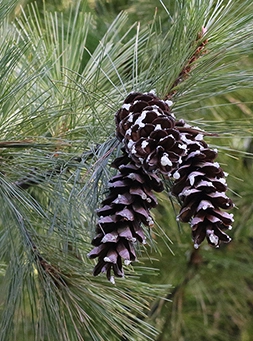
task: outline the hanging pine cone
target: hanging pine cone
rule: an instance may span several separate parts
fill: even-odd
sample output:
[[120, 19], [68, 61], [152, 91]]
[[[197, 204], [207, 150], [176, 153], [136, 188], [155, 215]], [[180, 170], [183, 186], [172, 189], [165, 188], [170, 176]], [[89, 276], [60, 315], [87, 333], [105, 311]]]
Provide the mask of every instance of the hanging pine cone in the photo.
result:
[[164, 101], [160, 99], [152, 93], [143, 94], [139, 93], [131, 93], [125, 100], [123, 105], [116, 115], [116, 129], [118, 138], [123, 142], [128, 155], [138, 167], [142, 167], [147, 173], [158, 172], [170, 176], [172, 170], [176, 169], [181, 162], [181, 158], [185, 153], [186, 146], [180, 139], [180, 134], [175, 125], [175, 117], [171, 114], [169, 105], [171, 101]]
[[214, 161], [217, 156], [217, 151], [209, 148], [207, 144], [203, 141], [203, 132], [197, 129], [191, 127], [182, 120], [176, 122], [176, 127], [179, 131], [181, 135], [181, 139], [187, 146], [187, 154], [182, 158], [182, 162], [178, 170], [174, 172], [173, 176], [175, 180], [172, 190], [173, 194], [178, 197], [182, 205], [178, 218], [181, 222], [190, 222], [192, 230], [192, 236], [196, 249], [206, 237], [209, 244], [218, 247], [221, 242], [227, 243], [232, 239], [223, 231], [231, 228], [233, 220], [233, 215], [223, 211], [233, 207], [232, 200], [227, 197], [225, 193], [227, 186], [225, 179], [225, 175], [218, 163]]
[[103, 206], [97, 212], [99, 217], [96, 230], [97, 234], [91, 243], [96, 247], [87, 255], [91, 258], [98, 258], [98, 262], [94, 270], [95, 276], [102, 272], [106, 273], [108, 279], [114, 282], [114, 278], [111, 274], [111, 269], [117, 277], [122, 277], [124, 274], [122, 264], [122, 258], [126, 264], [136, 260], [134, 244], [137, 240], [144, 244], [146, 239], [141, 225], [152, 226], [153, 220], [150, 214], [150, 209], [156, 206], [157, 202], [156, 198], [152, 192], [152, 190], [159, 192], [163, 190], [163, 185], [161, 180], [154, 174], [147, 175], [142, 169], [137, 167], [128, 157], [126, 153], [114, 161], [114, 167], [119, 170], [118, 174], [109, 181], [109, 194], [103, 202]]
[[143, 167], [147, 173], [159, 171], [169, 178], [173, 174], [176, 181], [172, 191], [182, 202], [182, 207], [178, 219], [184, 222], [191, 222], [193, 240], [196, 248], [207, 236], [208, 243], [217, 246], [222, 242], [229, 242], [230, 238], [223, 231], [229, 228], [233, 220], [232, 216], [220, 209], [228, 209], [233, 206], [232, 201], [224, 194], [227, 188], [223, 171], [214, 160], [218, 153], [210, 149], [203, 140], [203, 132], [186, 124], [183, 120], [177, 122], [171, 113], [168, 101], [163, 101], [151, 93], [144, 94], [138, 93], [131, 93], [126, 99], [123, 105], [116, 115], [117, 135], [124, 144], [129, 156], [138, 167]]
[[116, 115], [116, 133], [118, 138], [123, 144], [123, 156], [118, 158], [114, 162], [114, 167], [120, 171], [109, 182], [109, 195], [103, 202], [102, 208], [97, 211], [99, 218], [96, 230], [97, 234], [91, 243], [96, 247], [88, 254], [90, 258], [98, 258], [98, 262], [94, 270], [94, 276], [105, 271], [109, 280], [114, 281], [111, 271], [117, 276], [123, 277], [122, 258], [126, 264], [136, 260], [134, 245], [135, 240], [145, 244], [145, 238], [142, 228], [142, 224], [152, 227], [153, 221], [150, 214], [150, 209], [158, 204], [152, 190], [159, 192], [163, 190], [162, 180], [155, 174], [160, 173], [175, 180], [171, 191], [179, 200], [182, 206], [178, 218], [183, 222], [190, 222], [194, 244], [196, 249], [206, 237], [210, 244], [218, 247], [221, 242], [229, 243], [230, 237], [223, 231], [230, 228], [233, 221], [232, 215], [222, 210], [233, 208], [233, 203], [225, 194], [227, 187], [223, 172], [218, 163], [214, 161], [218, 151], [210, 149], [203, 139], [203, 132], [186, 124], [183, 120], [177, 121], [170, 110], [171, 101], [162, 101], [152, 93], [131, 93], [126, 98], [123, 105]]

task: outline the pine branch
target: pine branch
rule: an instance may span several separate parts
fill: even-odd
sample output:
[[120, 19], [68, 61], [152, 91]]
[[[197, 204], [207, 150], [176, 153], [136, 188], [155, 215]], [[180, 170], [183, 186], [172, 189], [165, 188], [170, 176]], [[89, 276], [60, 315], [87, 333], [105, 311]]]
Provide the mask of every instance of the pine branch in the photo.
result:
[[[190, 258], [185, 271], [185, 275], [182, 281], [174, 287], [174, 289], [167, 294], [163, 299], [155, 303], [151, 308], [148, 315], [151, 318], [159, 313], [164, 306], [172, 301], [174, 297], [180, 289], [186, 287], [191, 280], [195, 277], [200, 270], [200, 265], [202, 265], [203, 261], [202, 257], [199, 253], [199, 249], [193, 249], [191, 252]], [[166, 329], [168, 325], [169, 319], [169, 315], [168, 313], [167, 321], [165, 321], [164, 325], [164, 329]], [[162, 340], [163, 332], [160, 333], [158, 341]]]
[[[70, 169], [73, 167], [73, 161], [78, 164], [82, 163], [82, 164], [87, 162], [94, 157], [95, 153], [99, 147], [98, 145], [95, 149], [93, 148], [89, 151], [86, 152], [81, 156], [72, 157], [68, 162], [61, 164], [57, 164], [53, 169], [42, 172], [44, 173], [40, 173], [39, 174], [38, 169], [35, 169], [31, 170], [29, 174], [14, 182], [13, 184], [24, 190], [26, 190], [32, 186], [41, 184], [45, 182], [46, 182], [53, 177], [55, 177], [60, 174], [60, 173]], [[55, 157], [57, 158], [57, 151], [54, 156]]]
[[[181, 290], [183, 291], [189, 283], [195, 276], [198, 273], [192, 269], [192, 265], [191, 263], [188, 267], [188, 269], [185, 277], [183, 281], [175, 287], [171, 293], [167, 295], [166, 300], [164, 300], [164, 306], [165, 304], [165, 303], [174, 299]], [[164, 336], [167, 330], [171, 317], [171, 316], [168, 312], [167, 315], [163, 324], [162, 330], [161, 330], [159, 335], [156, 341], [162, 341], [164, 340]], [[154, 313], [156, 312], [156, 308], [154, 311], [152, 309], [152, 313]], [[194, 250], [191, 256], [193, 256], [193, 253], [197, 252]]]
[[165, 97], [165, 100], [169, 100], [173, 99], [174, 96], [176, 96], [178, 90], [177, 89], [190, 75], [191, 72], [194, 68], [194, 66], [198, 59], [202, 57], [203, 55], [207, 53], [206, 46], [208, 42], [208, 40], [203, 38], [206, 32], [206, 28], [202, 27], [202, 31], [198, 34], [196, 41], [193, 45], [196, 45], [196, 49], [193, 54], [183, 67], [180, 73], [176, 79]]
[[44, 278], [45, 274], [49, 276], [58, 289], [60, 289], [61, 285], [65, 286], [67, 285], [66, 281], [63, 277], [59, 269], [52, 265], [42, 256], [32, 238], [30, 234], [24, 225], [23, 221], [22, 223], [22, 232], [20, 233], [24, 233], [25, 237], [27, 240], [27, 245], [30, 249], [33, 258], [37, 267], [39, 273], [43, 270], [42, 276], [41, 280], [44, 281]]

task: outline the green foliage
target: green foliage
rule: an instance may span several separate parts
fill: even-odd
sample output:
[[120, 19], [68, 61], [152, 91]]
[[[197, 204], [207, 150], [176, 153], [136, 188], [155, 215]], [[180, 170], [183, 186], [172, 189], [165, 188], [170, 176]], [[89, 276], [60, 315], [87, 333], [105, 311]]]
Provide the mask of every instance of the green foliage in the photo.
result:
[[[16, 1], [0, 1], [0, 160], [1, 166], [0, 189], [0, 273], [1, 303], [0, 340], [111, 340], [180, 340], [250, 340], [253, 290], [251, 257], [252, 253], [252, 186], [249, 180], [252, 174], [252, 103], [251, 99], [253, 6], [250, 0], [234, 1], [171, 1], [169, 5], [160, 1], [108, 1], [104, 7], [101, 2], [75, 1], [72, 6], [59, 1], [56, 13], [48, 4], [33, 4], [19, 10]], [[139, 264], [126, 269], [126, 279], [118, 279], [115, 286], [102, 277], [94, 278], [92, 272], [93, 262], [86, 257], [95, 225], [95, 211], [106, 192], [108, 179], [112, 176], [111, 161], [120, 151], [120, 146], [114, 136], [114, 114], [130, 91], [149, 91], [153, 89], [163, 98], [173, 90], [175, 94], [173, 110], [178, 118], [184, 118], [204, 129], [219, 134], [206, 140], [220, 150], [219, 162], [230, 174], [228, 181], [235, 204], [235, 229], [231, 233], [234, 239], [230, 245], [216, 250], [204, 246], [198, 251], [193, 250], [188, 226], [178, 226], [174, 219], [179, 207], [167, 193], [160, 197], [160, 206], [154, 213], [158, 224], [153, 231], [148, 231], [151, 247], [139, 249]], [[201, 41], [206, 41], [205, 54], [194, 61], [194, 66], [183, 82], [175, 83], [181, 71], [187, 64], [201, 42], [198, 38], [203, 26], [208, 29]], [[8, 16], [16, 6], [16, 18], [11, 22]], [[118, 11], [125, 8], [128, 14]]]

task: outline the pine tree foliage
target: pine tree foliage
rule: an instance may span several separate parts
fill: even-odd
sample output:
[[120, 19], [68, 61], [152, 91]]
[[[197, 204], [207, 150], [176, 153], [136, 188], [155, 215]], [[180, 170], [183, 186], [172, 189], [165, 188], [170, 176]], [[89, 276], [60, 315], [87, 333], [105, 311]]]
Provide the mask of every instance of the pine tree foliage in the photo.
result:
[[[252, 109], [250, 91], [253, 73], [251, 65], [253, 16], [251, 0], [243, 0], [236, 4], [232, 1], [178, 0], [169, 5], [163, 1], [125, 2], [121, 4], [129, 14], [112, 12], [116, 5], [106, 8], [95, 6], [90, 9], [85, 1], [78, 1], [64, 11], [52, 12], [32, 4], [18, 11], [19, 15], [11, 23], [8, 16], [18, 1], [0, 1], [1, 44], [0, 51], [1, 82], [0, 89], [0, 140], [1, 164], [0, 197], [2, 208], [0, 218], [0, 261], [1, 311], [0, 340], [148, 340], [250, 340], [252, 329], [250, 318], [252, 311], [252, 267], [249, 259], [252, 253], [251, 174]], [[170, 94], [174, 103], [172, 110], [178, 119], [183, 118], [205, 130], [218, 135], [207, 137], [208, 144], [219, 149], [219, 162], [230, 174], [228, 181], [234, 201], [239, 209], [235, 211], [235, 229], [231, 233], [232, 243], [215, 251], [205, 246], [196, 251], [192, 249], [189, 226], [181, 226], [179, 232], [175, 217], [179, 210], [178, 203], [173, 199], [169, 202], [171, 183], [167, 183], [167, 195], [160, 196], [160, 204], [154, 215], [157, 223], [152, 231], [144, 230], [153, 249], [141, 247], [137, 249], [139, 262], [125, 268], [126, 279], [118, 279], [115, 287], [102, 276], [92, 277], [93, 262], [87, 258], [95, 232], [96, 210], [106, 195], [108, 182], [115, 173], [109, 164], [120, 152], [121, 144], [116, 140], [114, 116], [130, 91], [146, 92], [154, 89], [161, 99]], [[207, 41], [204, 53], [192, 61], [189, 72], [180, 77], [203, 40]], [[202, 40], [198, 37], [204, 26], [207, 30]], [[157, 273], [154, 267], [160, 267], [160, 276], [152, 276]]]
[[[93, 201], [103, 190], [103, 183], [107, 183], [108, 173], [103, 167], [115, 145], [114, 139], [106, 140], [111, 133], [106, 94], [112, 85], [112, 94], [117, 93], [117, 87], [113, 78], [119, 65], [132, 55], [132, 37], [124, 46], [121, 40], [126, 39], [131, 29], [124, 32], [123, 28], [126, 24], [126, 15], [119, 16], [92, 55], [86, 46], [88, 30], [94, 30], [96, 24], [89, 14], [81, 11], [81, 4], [70, 13], [67, 23], [63, 16], [46, 12], [42, 24], [35, 5], [28, 8], [11, 26], [12, 33], [9, 45], [1, 44], [5, 49], [2, 53], [11, 65], [2, 77], [1, 130], [1, 201], [3, 205], [1, 243], [2, 272], [5, 278], [3, 285], [6, 294], [1, 317], [1, 340], [30, 338], [38, 340], [54, 339], [67, 340], [108, 340], [119, 339], [122, 335], [129, 339], [153, 339], [156, 330], [140, 318], [152, 299], [162, 289], [145, 284], [136, 285], [136, 280], [123, 281], [113, 288], [102, 279], [94, 280], [92, 276], [92, 266], [86, 255], [90, 248], [90, 231], [92, 227], [92, 216], [95, 209]], [[2, 70], [5, 61], [3, 57]]]

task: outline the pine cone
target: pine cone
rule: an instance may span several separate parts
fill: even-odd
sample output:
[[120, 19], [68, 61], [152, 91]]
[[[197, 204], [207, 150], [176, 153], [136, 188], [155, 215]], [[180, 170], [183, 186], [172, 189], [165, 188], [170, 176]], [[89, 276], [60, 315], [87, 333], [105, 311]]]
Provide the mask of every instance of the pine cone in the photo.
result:
[[131, 93], [125, 100], [123, 105], [116, 115], [117, 135], [119, 139], [123, 142], [128, 155], [138, 167], [142, 167], [147, 173], [158, 172], [170, 176], [172, 170], [176, 169], [181, 162], [181, 158], [185, 153], [185, 144], [180, 139], [180, 133], [175, 127], [175, 118], [170, 112], [169, 101], [165, 101], [161, 100], [152, 93], [143, 94], [139, 93]]
[[186, 124], [182, 119], [175, 124], [181, 135], [181, 139], [187, 146], [187, 155], [183, 156], [181, 165], [178, 170], [174, 172], [173, 176], [175, 180], [172, 190], [173, 194], [178, 197], [182, 205], [178, 218], [181, 222], [190, 222], [192, 230], [192, 235], [195, 246], [197, 249], [206, 236], [209, 244], [218, 247], [221, 242], [228, 243], [231, 239], [223, 230], [230, 229], [233, 221], [233, 215], [222, 210], [233, 208], [232, 200], [227, 197], [225, 193], [227, 186], [225, 179], [225, 175], [218, 163], [214, 161], [217, 156], [217, 151], [209, 148], [207, 144], [203, 141], [203, 132]]
[[197, 248], [206, 236], [210, 244], [218, 247], [221, 242], [229, 243], [230, 237], [223, 231], [230, 228], [233, 221], [232, 215], [222, 210], [233, 208], [233, 203], [225, 194], [227, 187], [223, 172], [218, 163], [214, 161], [218, 151], [210, 149], [203, 139], [204, 132], [187, 124], [182, 120], [176, 121], [170, 110], [170, 101], [162, 101], [152, 93], [131, 93], [125, 100], [123, 105], [116, 115], [116, 131], [118, 139], [123, 142], [123, 155], [115, 160], [113, 165], [120, 172], [109, 181], [109, 194], [103, 202], [102, 208], [97, 211], [99, 218], [96, 230], [97, 234], [91, 243], [96, 247], [88, 254], [90, 258], [98, 258], [98, 262], [94, 270], [94, 276], [105, 271], [109, 280], [114, 281], [111, 270], [119, 277], [123, 277], [122, 258], [127, 265], [136, 259], [134, 246], [135, 240], [145, 244], [145, 236], [142, 229], [142, 224], [152, 226], [153, 222], [149, 210], [157, 205], [157, 201], [152, 191], [161, 192], [163, 188], [163, 183], [156, 173], [160, 173], [168, 177], [173, 176], [175, 180], [171, 191], [178, 198], [182, 205], [178, 218], [183, 222], [190, 222], [195, 247]]
[[151, 208], [156, 206], [157, 202], [156, 198], [152, 192], [152, 190], [159, 192], [163, 190], [163, 185], [161, 180], [154, 174], [147, 175], [142, 169], [137, 167], [128, 157], [126, 153], [114, 161], [114, 167], [120, 170], [109, 182], [109, 194], [106, 199], [102, 202], [103, 206], [97, 212], [99, 217], [96, 230], [97, 234], [91, 243], [96, 247], [87, 255], [91, 258], [98, 258], [98, 262], [94, 270], [95, 276], [102, 272], [106, 272], [108, 279], [114, 282], [114, 278], [111, 275], [111, 269], [116, 276], [120, 277], [124, 276], [122, 265], [122, 258], [126, 264], [136, 260], [136, 256], [134, 248], [134, 244], [137, 240], [144, 244], [146, 239], [141, 225], [152, 226], [153, 222], [150, 212]]

